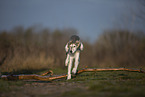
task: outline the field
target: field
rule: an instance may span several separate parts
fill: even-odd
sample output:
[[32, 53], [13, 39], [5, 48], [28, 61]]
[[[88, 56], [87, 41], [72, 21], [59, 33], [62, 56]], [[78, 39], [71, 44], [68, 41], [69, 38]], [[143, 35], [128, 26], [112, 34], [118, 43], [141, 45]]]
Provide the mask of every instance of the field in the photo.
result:
[[[5, 81], [1, 79], [0, 80], [0, 97], [57, 97], [83, 97], [145, 97], [145, 74], [143, 73], [134, 72], [120, 71], [102, 71], [98, 72], [87, 72], [80, 74], [71, 80], [67, 81], [66, 79], [60, 79], [52, 81], [45, 81], [27, 80], [9, 81]], [[57, 75], [66, 73], [66, 70], [54, 69], [54, 73], [57, 74]], [[39, 74], [41, 74], [42, 73], [46, 71], [40, 71], [36, 73]]]
[[[66, 57], [65, 49], [64, 48], [69, 39], [71, 35], [80, 34], [74, 29], [58, 29], [52, 30], [48, 29], [44, 29], [37, 31], [38, 29], [34, 27], [30, 27], [25, 29], [22, 27], [17, 27], [10, 31], [0, 31], [0, 70], [4, 76], [4, 74], [36, 74], [40, 75], [47, 71], [46, 69], [52, 69], [55, 75], [61, 75], [67, 73], [67, 68], [63, 65]], [[61, 97], [94, 97], [92, 96], [99, 97], [116, 97], [145, 97], [145, 74], [137, 72], [117, 71], [100, 71], [98, 72], [88, 72], [82, 73], [77, 76], [71, 80], [67, 81], [66, 79], [60, 79], [52, 81], [48, 81], [28, 80], [7, 81], [0, 79], [0, 97], [56, 97], [54, 96]], [[145, 71], [145, 59], [145, 34], [139, 31], [135, 31], [116, 29], [107, 30], [100, 34], [94, 43], [91, 43], [86, 39], [80, 41], [84, 44], [84, 49], [81, 53], [80, 58], [80, 63], [79, 68], [83, 68], [92, 67], [100, 68], [109, 67], [109, 68], [116, 67], [136, 68], [137, 69], [141, 68]]]

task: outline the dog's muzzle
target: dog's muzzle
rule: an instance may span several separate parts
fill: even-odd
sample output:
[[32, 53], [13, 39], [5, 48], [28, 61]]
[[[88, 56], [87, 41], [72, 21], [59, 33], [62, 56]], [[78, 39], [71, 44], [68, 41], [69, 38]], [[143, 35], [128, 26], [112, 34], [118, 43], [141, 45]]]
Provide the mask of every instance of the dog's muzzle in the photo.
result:
[[74, 54], [76, 52], [77, 48], [78, 47], [74, 44], [71, 44], [69, 49], [69, 53], [72, 54]]
[[75, 50], [76, 51], [71, 50], [68, 52], [71, 54], [73, 54], [77, 51]]

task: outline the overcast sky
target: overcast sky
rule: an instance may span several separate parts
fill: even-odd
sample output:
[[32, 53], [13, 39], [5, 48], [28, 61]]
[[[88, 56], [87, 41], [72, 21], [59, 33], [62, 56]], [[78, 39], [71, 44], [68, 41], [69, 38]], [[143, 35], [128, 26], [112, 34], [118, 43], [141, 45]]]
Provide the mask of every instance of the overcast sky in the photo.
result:
[[79, 33], [80, 37], [84, 38], [88, 38], [91, 40], [89, 41], [94, 41], [100, 33], [107, 29], [111, 29], [116, 27], [120, 25], [124, 16], [126, 16], [133, 7], [136, 6], [136, 1], [138, 0], [0, 0], [0, 30], [10, 30], [15, 27], [18, 26], [22, 26], [25, 28], [35, 25], [40, 25], [47, 28], [53, 29], [57, 28], [61, 29], [68, 28], [75, 28]]

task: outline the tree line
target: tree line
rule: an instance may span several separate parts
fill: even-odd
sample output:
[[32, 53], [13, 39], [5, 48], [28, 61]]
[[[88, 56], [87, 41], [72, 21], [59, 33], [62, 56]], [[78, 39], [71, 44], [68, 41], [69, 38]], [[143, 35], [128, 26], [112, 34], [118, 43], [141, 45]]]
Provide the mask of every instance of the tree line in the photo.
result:
[[[22, 27], [17, 27], [10, 31], [1, 31], [0, 34], [0, 67], [2, 71], [9, 71], [27, 69], [40, 69], [49, 68], [47, 69], [54, 68], [65, 68], [64, 63], [66, 55], [64, 49], [65, 45], [69, 39], [70, 36], [79, 33], [74, 29], [57, 29], [53, 30], [47, 29], [46, 28], [37, 30], [38, 29], [34, 27], [30, 27], [26, 29]], [[144, 32], [131, 32], [127, 30], [114, 29], [112, 30], [107, 30], [102, 33], [96, 40], [93, 44], [88, 42], [87, 40], [80, 40], [83, 42], [84, 46], [84, 51], [81, 52], [81, 58], [79, 68], [89, 67], [137, 67], [144, 68], [145, 60], [145, 36]]]

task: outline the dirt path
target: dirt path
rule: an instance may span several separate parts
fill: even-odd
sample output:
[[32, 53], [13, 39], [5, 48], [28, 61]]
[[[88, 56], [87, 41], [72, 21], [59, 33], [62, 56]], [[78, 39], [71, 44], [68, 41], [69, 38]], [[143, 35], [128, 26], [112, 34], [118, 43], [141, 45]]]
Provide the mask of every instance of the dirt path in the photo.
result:
[[71, 91], [72, 90], [80, 88], [78, 89], [84, 89], [84, 86], [77, 83], [71, 82], [60, 82], [54, 81], [52, 82], [39, 82], [27, 83], [22, 86], [10, 86], [10, 89], [14, 89], [12, 91], [5, 93], [0, 94], [0, 97], [63, 97], [64, 93], [67, 92]]

